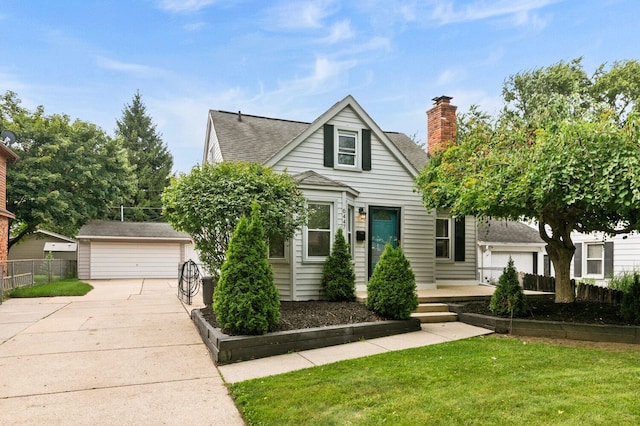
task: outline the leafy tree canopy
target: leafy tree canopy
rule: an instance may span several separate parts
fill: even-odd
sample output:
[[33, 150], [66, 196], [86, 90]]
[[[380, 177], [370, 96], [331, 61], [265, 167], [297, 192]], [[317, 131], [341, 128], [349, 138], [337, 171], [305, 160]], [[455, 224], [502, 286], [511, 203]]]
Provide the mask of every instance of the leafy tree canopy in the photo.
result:
[[139, 92], [136, 92], [130, 105], [126, 105], [121, 118], [117, 123], [116, 135], [120, 137], [127, 152], [129, 161], [132, 166], [137, 179], [137, 186], [133, 198], [133, 207], [125, 217], [129, 220], [140, 221], [154, 221], [163, 219], [161, 212], [162, 205], [161, 200], [162, 192], [169, 183], [173, 161], [173, 157], [157, 132], [156, 128], [147, 112]]
[[293, 177], [285, 173], [276, 173], [271, 169], [255, 163], [235, 162], [223, 162], [216, 164], [208, 164], [193, 168], [191, 172], [172, 179], [162, 198], [164, 213], [174, 229], [188, 233], [193, 239], [203, 261], [211, 272], [217, 276], [224, 261], [230, 238], [241, 217], [250, 215], [252, 203], [256, 200], [260, 207], [260, 214], [267, 239], [278, 237], [288, 239], [305, 223], [307, 216], [304, 197]]
[[506, 80], [503, 88], [504, 108], [497, 118], [492, 118], [475, 108], [461, 116], [460, 131], [457, 141], [435, 155], [416, 181], [427, 208], [449, 208], [452, 215], [471, 215], [536, 221], [556, 273], [556, 302], [567, 302], [575, 299], [569, 283], [569, 268], [575, 249], [570, 236], [572, 231], [586, 232], [600, 231], [610, 234], [625, 233], [640, 228], [640, 119], [638, 99], [640, 95], [640, 64], [636, 61], [615, 62], [608, 70], [603, 65], [590, 77], [584, 71], [580, 59], [513, 75]]
[[0, 128], [14, 131], [17, 136], [17, 143], [10, 148], [21, 158], [7, 168], [7, 209], [17, 216], [12, 225], [12, 236], [9, 242], [10, 247], [25, 236], [34, 232], [39, 227], [74, 237], [82, 225], [92, 219], [106, 218], [110, 207], [121, 203], [129, 197], [134, 183], [129, 164], [120, 140], [111, 138], [94, 124], [78, 120], [71, 122], [68, 116], [56, 114], [47, 115], [41, 105], [33, 113], [21, 106], [16, 94], [9, 91], [0, 99]]

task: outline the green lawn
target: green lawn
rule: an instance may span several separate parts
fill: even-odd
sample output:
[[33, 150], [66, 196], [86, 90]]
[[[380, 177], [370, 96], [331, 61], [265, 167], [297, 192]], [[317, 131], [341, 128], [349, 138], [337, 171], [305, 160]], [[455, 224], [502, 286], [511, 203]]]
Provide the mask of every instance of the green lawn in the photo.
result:
[[9, 297], [16, 298], [50, 297], [53, 296], [83, 296], [94, 288], [90, 284], [79, 281], [78, 279], [73, 278], [71, 279], [66, 279], [49, 283], [38, 284], [30, 287], [20, 287], [13, 290], [9, 293]]
[[489, 336], [382, 354], [234, 384], [230, 386], [237, 403], [250, 425], [504, 425], [524, 424], [529, 425], [585, 425], [640, 424], [640, 347], [625, 352], [600, 349], [577, 348], [540, 343], [524, 343], [517, 339]]

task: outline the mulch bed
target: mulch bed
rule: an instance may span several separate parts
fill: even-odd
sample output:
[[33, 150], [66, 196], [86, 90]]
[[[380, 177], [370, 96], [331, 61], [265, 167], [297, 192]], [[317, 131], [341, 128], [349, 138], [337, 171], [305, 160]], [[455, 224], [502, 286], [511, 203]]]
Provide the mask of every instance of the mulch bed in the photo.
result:
[[[555, 303], [552, 301], [532, 300], [528, 302], [528, 311], [527, 315], [517, 317], [523, 319], [592, 324], [623, 325], [629, 324], [621, 317], [618, 306], [596, 302], [577, 301], [572, 303]], [[471, 302], [464, 304], [464, 312], [481, 314], [490, 316], [494, 316], [489, 309], [489, 302]]]
[[[382, 321], [386, 319], [377, 315], [366, 307], [363, 303], [354, 302], [306, 301], [304, 302], [281, 302], [280, 309], [281, 316], [279, 322], [272, 331], [285, 331], [330, 326]], [[210, 308], [203, 308], [201, 311], [205, 320], [211, 324], [214, 328], [220, 328], [213, 312]], [[222, 330], [224, 333], [229, 334], [226, 330]]]

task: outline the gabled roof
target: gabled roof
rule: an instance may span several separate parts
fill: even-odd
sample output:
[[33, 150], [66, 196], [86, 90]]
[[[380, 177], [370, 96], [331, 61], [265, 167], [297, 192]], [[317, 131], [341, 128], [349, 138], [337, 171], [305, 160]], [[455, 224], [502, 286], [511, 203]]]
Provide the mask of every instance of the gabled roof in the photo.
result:
[[[53, 237], [70, 243], [74, 243], [77, 241], [76, 240], [54, 232], [41, 229], [39, 229], [35, 231], [37, 232], [35, 233], [41, 234], [44, 236], [48, 236]], [[38, 237], [41, 238], [43, 237]]]
[[477, 226], [478, 242], [483, 244], [500, 243], [508, 243], [544, 245], [545, 243], [540, 236], [538, 231], [531, 227], [523, 223], [519, 222], [496, 219], [491, 219], [487, 221], [479, 220]]
[[89, 222], [80, 229], [77, 239], [107, 239], [111, 238], [126, 239], [150, 239], [173, 240], [191, 240], [188, 234], [176, 231], [167, 223], [155, 222], [135, 222], [105, 221], [95, 220]]
[[294, 176], [301, 187], [316, 187], [326, 189], [331, 188], [335, 188], [339, 190], [351, 192], [353, 195], [357, 196], [360, 192], [341, 182], [331, 179], [316, 172], [309, 170]]
[[296, 136], [309, 127], [309, 123], [298, 122], [222, 111], [209, 110], [209, 116], [214, 125], [223, 158], [230, 161], [245, 161], [263, 164]]
[[[409, 169], [414, 169], [413, 173], [418, 172], [428, 163], [428, 155], [408, 137], [404, 133], [382, 131], [350, 94], [332, 107], [311, 123], [256, 116], [223, 111], [209, 110], [209, 120], [213, 125], [222, 155], [223, 160], [254, 162], [271, 166], [281, 159], [345, 107], [350, 106], [378, 137], [398, 158]], [[205, 156], [209, 147], [205, 145]]]

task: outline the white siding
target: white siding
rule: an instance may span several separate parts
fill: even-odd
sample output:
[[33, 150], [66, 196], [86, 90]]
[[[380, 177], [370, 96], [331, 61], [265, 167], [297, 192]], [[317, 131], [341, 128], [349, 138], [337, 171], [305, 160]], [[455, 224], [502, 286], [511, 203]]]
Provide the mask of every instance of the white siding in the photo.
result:
[[89, 241], [84, 240], [80, 240], [78, 243], [78, 261], [77, 259], [78, 277], [80, 279], [91, 279], [90, 257], [91, 259], [91, 245]]
[[[618, 235], [611, 237], [605, 237], [600, 233], [588, 234], [572, 233], [571, 238], [574, 243], [582, 243], [605, 242], [613, 242], [613, 274], [615, 275], [627, 272], [632, 272], [636, 271], [640, 272], [640, 234], [634, 234]], [[574, 263], [572, 260], [571, 265], [571, 277], [574, 278]], [[583, 265], [583, 277], [586, 269]], [[583, 249], [583, 263], [585, 254]]]
[[132, 243], [110, 242], [91, 242], [90, 257], [91, 279], [140, 278], [177, 278], [181, 254], [181, 243], [154, 243], [148, 242]]
[[[413, 176], [394, 156], [372, 132], [371, 143], [372, 171], [355, 171], [323, 167], [323, 131], [321, 127], [274, 166], [274, 170], [281, 171], [285, 169], [293, 175], [309, 170], [313, 170], [331, 179], [344, 183], [359, 192], [359, 197], [355, 200], [356, 212], [356, 230], [366, 230], [368, 239], [367, 219], [358, 217], [357, 207], [380, 206], [401, 207], [401, 245], [410, 261], [415, 274], [418, 288], [433, 288], [435, 281], [434, 270], [433, 217], [422, 205], [419, 194], [413, 192]], [[295, 299], [300, 300], [320, 298], [321, 294], [320, 283], [322, 264], [303, 262], [302, 241], [298, 240], [294, 247], [293, 260], [296, 266], [295, 277]], [[365, 290], [367, 279], [367, 241], [355, 243], [355, 266], [357, 290]], [[366, 126], [351, 107], [347, 107], [327, 123], [340, 127], [362, 128]], [[334, 193], [334, 232], [342, 223], [341, 218], [342, 200], [342, 193]], [[306, 198], [311, 199], [316, 196], [333, 196], [323, 191], [322, 194], [305, 191]]]
[[290, 264], [285, 262], [281, 263], [276, 263], [272, 262], [271, 264], [274, 274], [274, 279], [277, 289], [278, 287], [280, 300], [287, 301], [292, 300], [291, 288], [290, 271]]
[[[476, 236], [477, 234], [475, 219], [470, 215], [465, 218], [465, 260], [456, 262], [452, 261], [436, 261], [436, 278], [439, 283], [448, 284], [468, 284], [477, 282]], [[435, 245], [435, 235], [431, 241]]]

